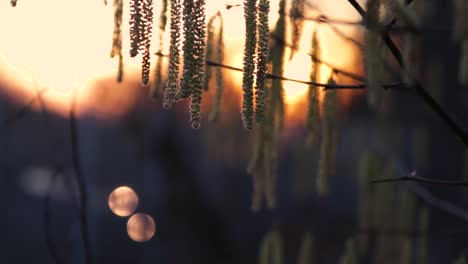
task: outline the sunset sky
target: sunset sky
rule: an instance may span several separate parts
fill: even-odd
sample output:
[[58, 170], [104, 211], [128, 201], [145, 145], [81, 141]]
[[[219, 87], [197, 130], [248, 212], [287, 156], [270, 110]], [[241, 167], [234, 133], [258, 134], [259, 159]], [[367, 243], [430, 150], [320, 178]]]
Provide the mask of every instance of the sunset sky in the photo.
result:
[[[42, 86], [51, 87], [61, 91], [69, 91], [71, 87], [81, 87], [94, 78], [116, 74], [117, 60], [109, 57], [112, 42], [113, 22], [113, 11], [112, 0], [106, 7], [101, 0], [47, 0], [33, 1], [19, 0], [15, 8], [11, 7], [9, 1], [1, 1], [0, 6], [0, 32], [2, 39], [0, 43], [0, 67], [15, 72], [7, 76], [23, 77], [30, 83], [35, 77]], [[221, 10], [225, 21], [226, 64], [241, 67], [244, 25], [242, 7], [236, 7], [226, 11], [225, 4], [241, 4], [242, 1], [207, 0], [207, 17], [213, 15], [217, 10]], [[353, 67], [356, 49], [339, 38], [325, 25], [321, 25], [319, 33], [322, 42], [323, 58], [334, 65], [356, 72]], [[301, 51], [285, 67], [285, 76], [297, 79], [308, 80], [311, 59], [304, 53], [310, 51], [310, 39], [316, 23], [306, 22], [305, 31], [301, 44]], [[310, 0], [311, 3], [318, 5], [321, 11], [329, 17], [358, 20], [359, 16], [345, 0], [314, 1]], [[135, 74], [139, 72], [140, 58], [129, 58], [128, 53], [128, 6], [124, 5], [124, 61], [127, 71], [131, 68]], [[306, 86], [298, 84], [285, 83], [286, 93], [289, 103], [305, 92]], [[155, 51], [157, 46], [157, 34], [160, 5], [159, 1], [155, 1], [155, 20], [152, 50]], [[277, 21], [278, 0], [272, 0], [271, 5], [271, 27]], [[343, 31], [351, 35], [357, 32], [354, 27], [342, 27]], [[232, 77], [240, 84], [241, 73], [229, 72]], [[323, 68], [322, 78], [328, 78], [331, 70]], [[319, 13], [308, 11], [305, 15], [316, 16]], [[168, 35], [166, 34], [165, 43], [167, 53]]]

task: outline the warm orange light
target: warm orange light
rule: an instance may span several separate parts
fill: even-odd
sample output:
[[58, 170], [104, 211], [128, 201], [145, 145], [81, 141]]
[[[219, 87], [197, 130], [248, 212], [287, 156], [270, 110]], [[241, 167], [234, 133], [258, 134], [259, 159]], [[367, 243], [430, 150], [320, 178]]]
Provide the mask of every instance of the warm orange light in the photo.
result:
[[134, 190], [126, 186], [122, 186], [115, 189], [110, 195], [108, 199], [108, 203], [109, 207], [113, 213], [119, 216], [124, 217], [128, 216], [134, 213], [138, 205], [139, 200], [137, 195]]
[[156, 226], [155, 222], [151, 216], [146, 214], [139, 213], [134, 215], [127, 221], [127, 233], [131, 239], [137, 242], [144, 242], [149, 240], [155, 235], [156, 231]]

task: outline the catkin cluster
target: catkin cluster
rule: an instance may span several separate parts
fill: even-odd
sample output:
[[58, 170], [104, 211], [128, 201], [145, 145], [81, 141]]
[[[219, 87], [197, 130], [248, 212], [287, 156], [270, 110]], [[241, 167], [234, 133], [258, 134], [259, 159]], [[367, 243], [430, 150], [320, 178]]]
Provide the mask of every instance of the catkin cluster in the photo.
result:
[[149, 80], [150, 64], [150, 47], [152, 34], [153, 14], [153, 0], [132, 0], [130, 3], [130, 53], [131, 57], [135, 57], [140, 51], [142, 54], [142, 80], [143, 84], [147, 84]]
[[[264, 197], [267, 207], [271, 209], [275, 207], [276, 203], [276, 185], [278, 156], [279, 148], [278, 143], [279, 137], [282, 127], [282, 122], [284, 113], [283, 100], [283, 89], [281, 80], [273, 80], [269, 83], [270, 89], [265, 89], [265, 117], [262, 116], [263, 121], [259, 127], [255, 130], [256, 135], [252, 159], [248, 171], [253, 176], [254, 184], [254, 189], [252, 203], [252, 210], [260, 210]], [[283, 75], [283, 65], [285, 50], [283, 45], [276, 44], [269, 50], [267, 58], [268, 65], [271, 69], [273, 74], [278, 75]], [[286, 21], [284, 13], [285, 7], [285, 1], [281, 0], [279, 4], [279, 17], [275, 27], [274, 35], [285, 38], [285, 27]]]
[[112, 46], [110, 57], [112, 58], [116, 56], [118, 57], [118, 64], [117, 81], [120, 82], [123, 80], [123, 66], [122, 43], [122, 32], [123, 0], [114, 0], [114, 26]]

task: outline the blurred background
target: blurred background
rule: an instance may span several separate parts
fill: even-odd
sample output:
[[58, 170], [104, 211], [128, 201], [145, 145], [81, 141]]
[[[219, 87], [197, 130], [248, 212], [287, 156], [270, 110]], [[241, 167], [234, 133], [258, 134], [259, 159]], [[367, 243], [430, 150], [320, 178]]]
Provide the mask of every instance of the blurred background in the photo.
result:
[[[242, 73], [223, 68], [224, 94], [218, 123], [207, 120], [214, 103], [214, 88], [204, 93], [202, 129], [190, 128], [187, 101], [179, 102], [170, 110], [162, 108], [161, 97], [154, 99], [149, 96], [149, 87], [141, 86], [139, 58], [128, 57], [128, 26], [124, 23], [124, 81], [116, 82], [117, 61], [109, 58], [112, 41], [113, 11], [111, 0], [106, 7], [101, 1], [19, 1], [14, 9], [5, 0], [0, 6], [0, 183], [2, 238], [0, 242], [1, 263], [85, 263], [80, 210], [80, 178], [85, 182], [86, 216], [93, 263], [258, 263], [262, 246], [272, 237], [279, 241], [284, 263], [350, 263], [356, 257], [359, 263], [450, 263], [467, 252], [468, 197], [466, 188], [459, 186], [430, 185], [412, 182], [369, 184], [372, 179], [404, 176], [413, 173], [423, 177], [447, 180], [468, 180], [468, 158], [464, 145], [414, 92], [405, 88], [383, 90], [378, 106], [368, 107], [365, 90], [338, 89], [338, 112], [334, 166], [327, 182], [328, 192], [323, 194], [317, 191], [317, 175], [321, 144], [306, 145], [307, 85], [284, 81], [285, 119], [279, 142], [276, 188], [276, 208], [252, 211], [252, 176], [246, 173], [255, 139], [252, 132], [243, 128], [240, 114]], [[361, 17], [346, 0], [309, 1], [303, 15], [315, 19], [305, 20], [298, 51], [294, 53], [286, 46], [285, 77], [308, 81], [312, 62], [310, 55], [312, 32], [317, 31], [321, 45], [320, 82], [326, 82], [335, 69], [364, 77], [362, 53], [363, 29], [359, 24]], [[415, 1], [411, 5], [423, 28], [416, 36], [417, 56], [417, 77], [434, 98], [462, 124], [468, 124], [467, 89], [458, 82], [460, 44], [452, 40], [453, 4], [449, 1]], [[207, 1], [207, 17], [220, 10], [224, 20], [225, 64], [241, 68], [244, 32], [242, 1]], [[396, 64], [388, 55], [387, 83], [400, 82]], [[278, 18], [278, 0], [272, 0], [270, 24], [272, 30]], [[357, 84], [352, 78], [339, 73], [334, 80], [340, 84]], [[391, 36], [400, 47], [404, 31], [395, 31]], [[158, 23], [155, 19], [152, 49], [156, 53]], [[169, 34], [165, 32], [162, 52], [168, 54]], [[393, 15], [383, 9], [382, 21], [389, 21]], [[161, 9], [161, 3], [155, 0], [156, 19]], [[328, 23], [323, 16], [347, 23]], [[168, 61], [162, 59], [163, 80]], [[115, 190], [123, 186], [131, 188], [121, 192]], [[124, 11], [124, 22], [128, 20], [128, 12]]]

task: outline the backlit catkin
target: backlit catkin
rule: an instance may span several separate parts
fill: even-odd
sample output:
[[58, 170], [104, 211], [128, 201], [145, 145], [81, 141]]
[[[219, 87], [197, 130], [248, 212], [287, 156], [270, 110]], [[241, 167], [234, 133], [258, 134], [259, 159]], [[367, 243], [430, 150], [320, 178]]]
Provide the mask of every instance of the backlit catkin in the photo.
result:
[[268, 57], [269, 47], [268, 47], [270, 34], [269, 27], [269, 17], [268, 17], [270, 6], [270, 0], [260, 0], [259, 4], [258, 21], [258, 36], [256, 56], [257, 56], [257, 66], [255, 92], [255, 118], [256, 122], [260, 122], [263, 120], [265, 108], [265, 92], [267, 69], [267, 63]]
[[364, 56], [366, 76], [367, 94], [368, 103], [371, 107], [375, 107], [379, 104], [382, 90], [383, 89], [381, 84], [383, 77], [383, 64], [381, 60], [381, 55], [383, 48], [383, 42], [379, 30], [379, 13], [381, 5], [381, 0], [368, 0], [366, 4], [367, 10], [367, 26], [365, 32], [365, 43]]
[[114, 25], [113, 36], [112, 47], [110, 56], [112, 58], [116, 56], [118, 57], [118, 64], [117, 81], [120, 82], [123, 80], [123, 66], [122, 43], [122, 24], [123, 18], [122, 20], [123, 10], [123, 0], [114, 0], [113, 7], [114, 5]]
[[181, 17], [181, 5], [180, 0], [170, 0], [170, 10], [171, 14], [170, 21], [170, 36], [169, 59], [168, 76], [163, 99], [163, 108], [171, 108], [176, 98], [178, 92], [179, 86], [180, 43]]
[[244, 0], [245, 35], [245, 41], [243, 57], [243, 76], [242, 87], [243, 91], [242, 110], [242, 118], [245, 129], [252, 129], [252, 121], [254, 112], [253, 105], [253, 88], [255, 64], [256, 37], [257, 15], [257, 8], [256, 4], [257, 0]]
[[[318, 88], [315, 84], [310, 84], [308, 88], [308, 110], [306, 118], [306, 131], [307, 129], [306, 142], [307, 146], [311, 146], [318, 141], [319, 131], [319, 97]], [[317, 82], [319, 79], [319, 68], [320, 64], [313, 58], [320, 58], [320, 49], [317, 34], [317, 32], [315, 31], [312, 38], [311, 53], [312, 63], [310, 75], [310, 82]]]

